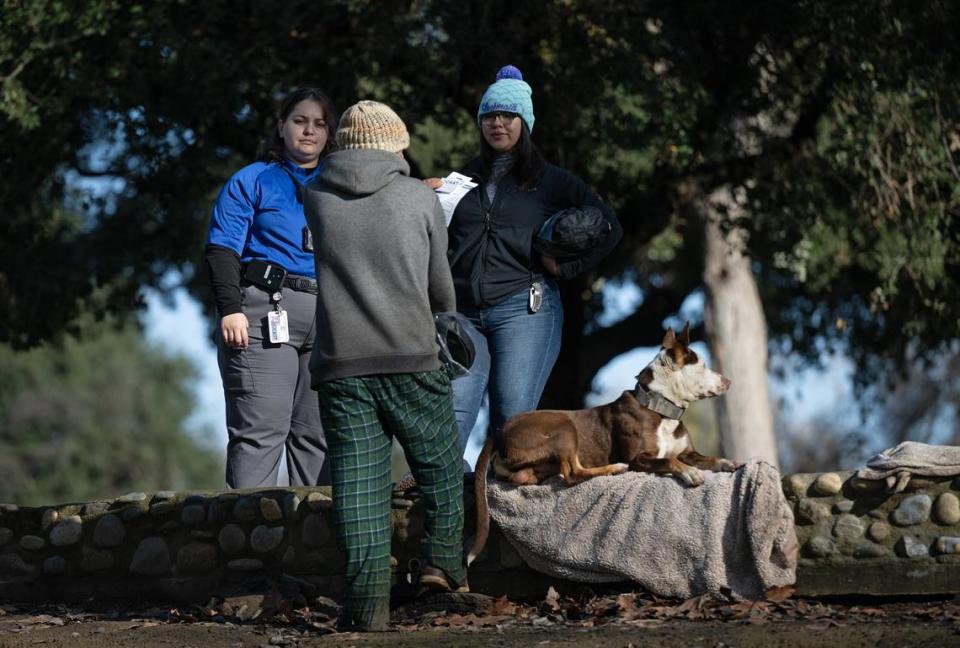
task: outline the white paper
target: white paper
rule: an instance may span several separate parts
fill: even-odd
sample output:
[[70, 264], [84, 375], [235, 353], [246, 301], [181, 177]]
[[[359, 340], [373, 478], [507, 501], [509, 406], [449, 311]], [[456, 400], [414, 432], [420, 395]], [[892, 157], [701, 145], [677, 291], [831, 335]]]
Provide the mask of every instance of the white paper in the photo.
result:
[[451, 172], [447, 177], [443, 178], [443, 184], [435, 190], [445, 216], [446, 225], [449, 226], [455, 209], [460, 200], [470, 191], [478, 186], [477, 183], [473, 182], [469, 177], [456, 172]]

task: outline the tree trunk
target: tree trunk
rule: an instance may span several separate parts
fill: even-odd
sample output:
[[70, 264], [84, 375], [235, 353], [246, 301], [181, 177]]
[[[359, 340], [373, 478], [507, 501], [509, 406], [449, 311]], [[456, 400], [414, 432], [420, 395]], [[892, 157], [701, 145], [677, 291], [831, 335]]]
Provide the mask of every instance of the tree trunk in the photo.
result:
[[704, 220], [706, 251], [704, 282], [706, 290], [705, 325], [713, 367], [732, 381], [730, 391], [715, 400], [720, 431], [720, 450], [722, 455], [741, 462], [754, 456], [778, 466], [777, 448], [768, 391], [767, 360], [768, 340], [764, 313], [749, 258], [744, 255], [745, 231], [735, 228], [726, 232], [720, 225], [721, 211], [734, 216], [743, 211], [733, 191], [727, 186], [713, 192], [706, 201], [698, 201], [697, 208]]

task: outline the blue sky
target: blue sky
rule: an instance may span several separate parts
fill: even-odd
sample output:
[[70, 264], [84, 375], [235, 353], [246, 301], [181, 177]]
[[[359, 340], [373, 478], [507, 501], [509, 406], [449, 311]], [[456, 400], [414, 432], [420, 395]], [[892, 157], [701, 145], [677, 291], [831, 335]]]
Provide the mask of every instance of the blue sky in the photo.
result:
[[187, 423], [190, 430], [195, 436], [214, 446], [225, 445], [226, 434], [224, 397], [214, 347], [210, 338], [210, 326], [203, 314], [199, 303], [182, 288], [177, 288], [170, 293], [169, 299], [164, 299], [159, 291], [151, 290], [146, 292], [147, 311], [144, 316], [145, 331], [148, 340], [171, 354], [184, 356], [194, 365], [197, 372], [197, 379], [190, 385], [195, 401], [194, 411]]

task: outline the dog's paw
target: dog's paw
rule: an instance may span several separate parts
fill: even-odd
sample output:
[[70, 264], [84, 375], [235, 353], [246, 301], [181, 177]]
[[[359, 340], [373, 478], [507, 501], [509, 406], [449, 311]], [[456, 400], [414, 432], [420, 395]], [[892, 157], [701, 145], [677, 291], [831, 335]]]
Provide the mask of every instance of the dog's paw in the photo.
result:
[[683, 482], [690, 486], [699, 486], [703, 484], [705, 479], [703, 471], [693, 466], [687, 466], [677, 475]]
[[734, 472], [739, 469], [744, 465], [742, 464], [728, 459], [721, 458], [717, 462], [715, 470], [718, 472]]
[[629, 465], [625, 463], [616, 463], [611, 466], [615, 469], [611, 474], [613, 475], [626, 473], [629, 469]]

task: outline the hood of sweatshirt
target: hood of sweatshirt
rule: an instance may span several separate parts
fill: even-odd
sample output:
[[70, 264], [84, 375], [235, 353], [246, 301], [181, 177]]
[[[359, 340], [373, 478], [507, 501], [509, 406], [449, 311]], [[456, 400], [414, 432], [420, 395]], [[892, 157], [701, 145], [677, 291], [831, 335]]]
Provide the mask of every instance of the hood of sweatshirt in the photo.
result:
[[381, 150], [369, 149], [338, 150], [323, 159], [323, 167], [318, 177], [319, 181], [340, 192], [352, 195], [363, 196], [375, 193], [387, 185], [398, 175], [409, 176], [410, 170], [408, 163], [397, 154]]

